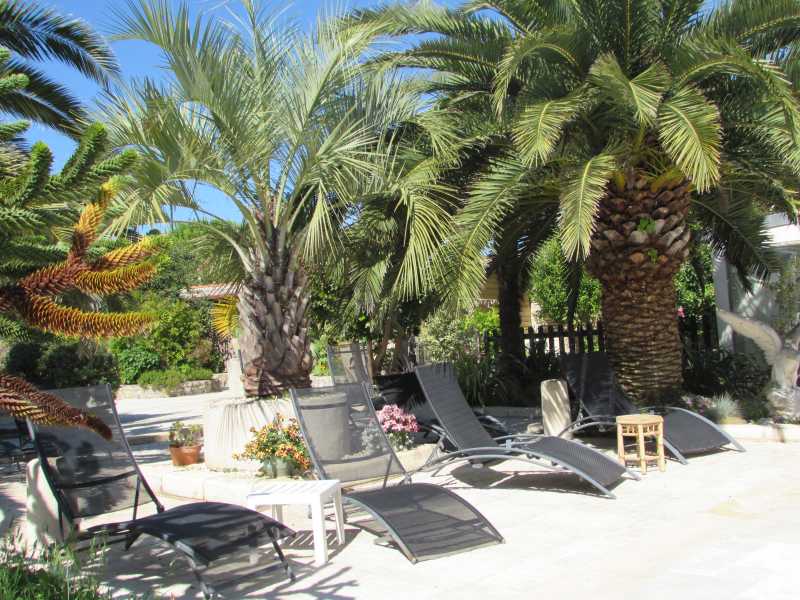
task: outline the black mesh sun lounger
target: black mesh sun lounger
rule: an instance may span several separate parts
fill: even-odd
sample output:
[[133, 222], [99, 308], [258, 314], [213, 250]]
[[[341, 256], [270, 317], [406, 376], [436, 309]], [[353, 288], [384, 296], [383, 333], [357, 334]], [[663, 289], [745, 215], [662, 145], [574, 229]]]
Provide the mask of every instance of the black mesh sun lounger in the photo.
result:
[[328, 362], [328, 368], [334, 384], [337, 385], [357, 383], [362, 383], [367, 384], [371, 383], [366, 364], [364, 354], [358, 342], [345, 343], [336, 346], [328, 345], [326, 350]]
[[[578, 403], [578, 418], [559, 435], [599, 425], [615, 425], [616, 415], [633, 414], [654, 409], [636, 407], [625, 395], [618, 383], [605, 353], [597, 352], [562, 356], [561, 361], [562, 372], [569, 388]], [[668, 407], [663, 410], [664, 426], [664, 445], [673, 456], [683, 464], [687, 464], [685, 456], [720, 449], [728, 445], [740, 451], [745, 450], [738, 442], [713, 422], [694, 412], [676, 407]]]
[[[337, 479], [345, 485], [368, 481], [380, 485], [363, 491], [345, 491], [342, 498], [345, 502], [367, 512], [385, 533], [384, 539], [390, 540], [413, 563], [504, 542], [502, 536], [474, 507], [454, 493], [439, 486], [423, 483], [413, 483], [395, 454], [379, 423], [364, 385], [347, 384], [333, 387], [291, 390], [294, 408], [318, 476], [328, 479]], [[400, 483], [390, 486], [390, 478], [402, 478]]]
[[433, 364], [416, 368], [416, 373], [425, 397], [450, 441], [457, 449], [429, 462], [425, 468], [439, 468], [443, 465], [457, 461], [467, 461], [473, 464], [509, 460], [520, 460], [537, 464], [553, 464], [582, 478], [610, 498], [616, 497], [608, 488], [620, 480], [625, 473], [635, 479], [639, 478], [617, 461], [583, 444], [552, 436], [517, 435], [492, 438], [478, 422], [463, 395], [452, 367], [448, 364]]
[[[126, 551], [143, 534], [155, 537], [171, 545], [187, 558], [206, 598], [210, 598], [214, 593], [212, 586], [204, 580], [201, 569], [238, 551], [254, 551], [265, 542], [270, 542], [279, 561], [268, 565], [261, 572], [282, 567], [290, 578], [294, 577], [278, 543], [281, 539], [293, 536], [294, 532], [271, 518], [243, 507], [219, 502], [197, 502], [165, 510], [142, 475], [122, 430], [110, 388], [106, 386], [52, 391], [74, 407], [89, 411], [104, 421], [114, 434], [112, 440], [108, 441], [85, 428], [28, 425], [40, 460], [42, 471], [57, 501], [59, 525], [63, 534], [73, 535], [80, 541], [102, 536], [109, 543], [124, 542]], [[132, 508], [130, 520], [107, 523], [83, 529], [78, 520]], [[153, 502], [157, 513], [137, 518], [138, 507]]]
[[[428, 407], [424, 396], [421, 391], [416, 377], [413, 372], [396, 373], [374, 376], [374, 385], [368, 374], [364, 352], [357, 342], [327, 347], [328, 366], [334, 385], [361, 383], [367, 385], [373, 405], [377, 411], [387, 403], [396, 405], [415, 416], [425, 437], [431, 435], [439, 438], [442, 432], [435, 415]], [[473, 409], [482, 426], [494, 437], [510, 434], [501, 422], [490, 416]]]

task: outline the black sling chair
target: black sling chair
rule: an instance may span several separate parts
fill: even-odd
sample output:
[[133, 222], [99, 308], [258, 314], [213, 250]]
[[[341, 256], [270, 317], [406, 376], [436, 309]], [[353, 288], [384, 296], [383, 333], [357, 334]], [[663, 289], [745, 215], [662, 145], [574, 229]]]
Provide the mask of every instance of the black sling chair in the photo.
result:
[[[600, 425], [615, 425], [617, 415], [654, 411], [653, 407], [639, 408], [628, 399], [620, 387], [605, 353], [596, 352], [562, 356], [560, 361], [563, 375], [578, 405], [578, 418], [558, 435]], [[729, 445], [739, 451], [746, 451], [739, 443], [717, 425], [699, 414], [679, 407], [668, 407], [662, 410], [664, 421], [664, 446], [681, 464], [687, 464], [686, 456], [720, 449]]]
[[[80, 542], [102, 536], [109, 543], [124, 542], [126, 551], [144, 534], [155, 537], [171, 545], [187, 558], [206, 598], [214, 594], [214, 588], [204, 579], [200, 569], [237, 551], [249, 549], [251, 553], [264, 542], [271, 542], [278, 561], [265, 567], [264, 572], [281, 566], [293, 581], [294, 576], [278, 543], [281, 539], [293, 536], [294, 532], [280, 523], [256, 511], [230, 504], [215, 502], [198, 502], [167, 509], [161, 504], [143, 476], [122, 430], [110, 388], [105, 386], [51, 391], [73, 406], [89, 412], [103, 420], [114, 435], [109, 442], [86, 428], [28, 425], [40, 462], [43, 474], [57, 501], [59, 526], [63, 536]], [[81, 529], [79, 520], [132, 508], [131, 519]], [[139, 507], [153, 502], [157, 513], [144, 517], [137, 517]]]
[[291, 393], [295, 411], [317, 474], [322, 478], [339, 480], [344, 485], [368, 481], [376, 484], [370, 489], [342, 492], [345, 502], [368, 513], [386, 533], [381, 539], [394, 545], [413, 563], [449, 555], [503, 542], [502, 536], [472, 505], [454, 493], [439, 486], [426, 483], [413, 483], [397, 457], [381, 427], [364, 386], [357, 384], [346, 384], [333, 387], [292, 389]]

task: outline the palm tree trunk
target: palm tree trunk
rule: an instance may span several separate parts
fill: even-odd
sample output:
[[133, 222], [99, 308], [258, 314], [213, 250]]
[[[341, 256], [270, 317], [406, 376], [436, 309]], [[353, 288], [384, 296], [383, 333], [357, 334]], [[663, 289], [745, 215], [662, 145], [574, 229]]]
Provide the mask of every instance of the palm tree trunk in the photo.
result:
[[523, 296], [520, 281], [519, 273], [511, 265], [498, 263], [497, 271], [500, 336], [500, 354], [498, 358], [498, 373], [505, 395], [515, 404], [522, 400], [525, 357], [524, 343], [520, 310], [520, 304]]
[[605, 329], [606, 348], [620, 384], [630, 396], [642, 404], [658, 401], [666, 393], [682, 386], [682, 352], [676, 313], [676, 293], [671, 279], [632, 283], [624, 287], [603, 286], [602, 306]]
[[667, 393], [682, 386], [682, 351], [678, 328], [674, 277], [689, 254], [692, 233], [686, 220], [690, 203], [691, 185], [679, 175], [666, 175], [653, 179], [643, 171], [631, 170], [609, 187], [608, 195], [599, 203], [597, 227], [592, 239], [592, 249], [587, 262], [590, 273], [599, 279], [602, 287], [602, 304], [608, 354], [622, 388], [639, 404], [658, 402]]
[[239, 342], [243, 365], [244, 390], [248, 396], [280, 396], [290, 387], [311, 387], [310, 373], [312, 365], [312, 357], [307, 324], [306, 310], [310, 299], [307, 287], [308, 278], [297, 255], [285, 244], [280, 241], [287, 238], [274, 231], [269, 240], [270, 254], [267, 264], [254, 259], [253, 264], [261, 264], [259, 271], [251, 273], [249, 278], [243, 283], [239, 295], [240, 329]]

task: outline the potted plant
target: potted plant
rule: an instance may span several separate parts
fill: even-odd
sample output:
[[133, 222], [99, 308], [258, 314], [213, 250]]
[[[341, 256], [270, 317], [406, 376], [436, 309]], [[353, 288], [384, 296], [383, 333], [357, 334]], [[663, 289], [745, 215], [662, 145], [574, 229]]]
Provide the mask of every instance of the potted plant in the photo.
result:
[[187, 425], [180, 421], [174, 422], [169, 431], [169, 447], [173, 465], [178, 466], [185, 466], [198, 463], [200, 460], [200, 452], [202, 448], [202, 426], [197, 424], [191, 425]]
[[296, 473], [300, 475], [310, 468], [310, 460], [297, 421], [291, 418], [286, 425], [282, 415], [277, 414], [274, 420], [260, 429], [251, 428], [252, 438], [247, 443], [242, 453], [234, 455], [235, 460], [250, 459], [262, 461], [262, 473], [269, 477], [287, 477]]
[[395, 404], [387, 404], [376, 414], [383, 430], [386, 434], [395, 451], [410, 450], [414, 445], [413, 434], [419, 431], [419, 425], [414, 415], [406, 412]]

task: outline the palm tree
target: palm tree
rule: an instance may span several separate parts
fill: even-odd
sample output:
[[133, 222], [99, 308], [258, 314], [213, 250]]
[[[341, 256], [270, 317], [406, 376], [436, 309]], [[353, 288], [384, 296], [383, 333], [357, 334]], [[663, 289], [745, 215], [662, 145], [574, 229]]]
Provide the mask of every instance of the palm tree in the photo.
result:
[[[454, 136], [459, 141], [460, 169], [448, 173], [449, 182], [457, 189], [463, 210], [457, 215], [462, 231], [468, 232], [462, 240], [474, 248], [472, 261], [456, 256], [447, 288], [453, 283], [462, 284], [462, 289], [444, 291], [458, 292], [458, 302], [469, 303], [478, 296], [480, 283], [485, 275], [495, 274], [499, 289], [500, 338], [499, 371], [508, 395], [515, 395], [522, 399], [527, 393], [524, 389], [525, 354], [520, 313], [520, 307], [528, 287], [531, 261], [540, 243], [553, 231], [555, 210], [551, 207], [544, 213], [533, 213], [527, 198], [514, 196], [503, 218], [493, 218], [463, 206], [469, 196], [469, 188], [490, 163], [510, 150], [512, 145], [511, 124], [494, 110], [490, 92], [498, 75], [501, 59], [514, 38], [510, 29], [501, 22], [483, 17], [422, 2], [414, 5], [396, 4], [356, 12], [350, 18], [355, 23], [369, 23], [380, 28], [383, 34], [398, 36], [425, 34], [427, 39], [404, 51], [384, 53], [372, 62], [375, 66], [435, 70], [436, 76], [429, 79], [424, 92], [437, 98], [437, 109], [449, 117]], [[471, 270], [474, 276], [465, 278], [460, 275], [464, 269]], [[486, 257], [489, 261], [476, 270], [473, 266]], [[516, 94], [512, 89], [508, 94], [509, 99]]]
[[[427, 193], [426, 177], [436, 178], [435, 169], [406, 180], [393, 176], [399, 147], [391, 126], [413, 118], [418, 108], [415, 96], [404, 92], [408, 84], [380, 77], [365, 79], [358, 60], [375, 35], [369, 28], [345, 32], [335, 27], [321, 26], [314, 36], [305, 36], [267, 18], [252, 1], [242, 1], [244, 17], [241, 22], [191, 20], [186, 3], [174, 9], [156, 0], [138, 7], [132, 3], [120, 22], [120, 38], [148, 40], [162, 50], [171, 80], [162, 87], [146, 80], [105, 106], [105, 117], [119, 144], [137, 146], [147, 158], [136, 188], [126, 200], [127, 217], [153, 204], [156, 217], [164, 204], [181, 202], [202, 219], [207, 230], [228, 245], [240, 268], [231, 270], [232, 278], [238, 273], [239, 344], [243, 360], [246, 392], [251, 395], [276, 395], [289, 386], [308, 386], [312, 359], [308, 331], [309, 271], [345, 246], [338, 240], [359, 217], [365, 202], [390, 188], [395, 209], [407, 212], [404, 235], [407, 249], [395, 275], [398, 285], [409, 295], [429, 286], [428, 262], [447, 226], [447, 215]], [[189, 193], [196, 182], [216, 189], [237, 209], [242, 221], [240, 228], [226, 225]]]
[[[704, 237], [744, 274], [766, 275], [772, 262], [761, 217], [767, 209], [784, 211], [794, 219], [800, 161], [800, 113], [796, 61], [800, 44], [800, 1], [731, 0], [703, 13], [699, 0], [496, 0], [469, 2], [447, 17], [451, 22], [460, 12], [463, 24], [474, 22], [477, 11], [491, 11], [514, 40], [504, 48], [496, 78], [482, 96], [492, 100], [496, 113], [511, 126], [514, 148], [497, 158], [473, 188], [469, 209], [479, 224], [462, 249], [472, 259], [514, 205], [514, 198], [539, 199], [540, 207], [558, 205], [561, 242], [568, 259], [588, 261], [589, 270], [601, 281], [608, 349], [622, 385], [634, 398], [644, 401], [681, 384], [681, 346], [678, 334], [673, 277], [689, 253], [693, 235]], [[445, 23], [454, 32], [446, 42], [465, 46], [450, 59], [471, 53], [478, 41]]]
[[21, 74], [27, 77], [28, 83], [24, 89], [2, 96], [0, 111], [35, 121], [75, 137], [80, 133], [86, 115], [80, 101], [66, 89], [33, 65], [32, 61], [55, 60], [76, 69], [91, 80], [104, 85], [108, 82], [110, 76], [118, 74], [118, 67], [111, 51], [102, 37], [97, 34], [82, 20], [62, 16], [29, 0], [0, 0], [0, 47], [7, 47], [18, 57], [6, 62], [3, 73]]

